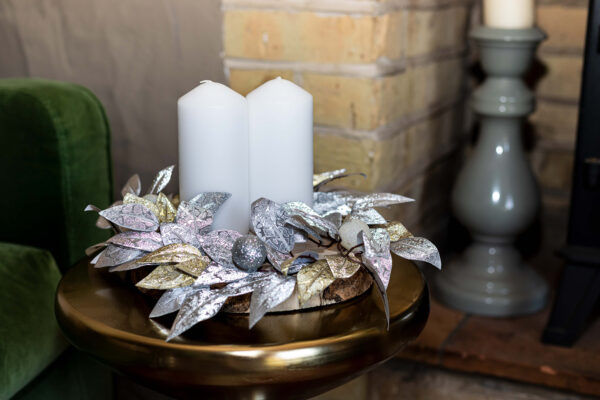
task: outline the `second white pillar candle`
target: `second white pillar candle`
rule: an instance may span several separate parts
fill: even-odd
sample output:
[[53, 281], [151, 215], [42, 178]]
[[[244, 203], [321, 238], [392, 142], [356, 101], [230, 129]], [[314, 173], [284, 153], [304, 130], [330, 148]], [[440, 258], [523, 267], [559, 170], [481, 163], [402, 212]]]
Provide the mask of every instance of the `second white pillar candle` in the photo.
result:
[[313, 99], [311, 94], [293, 83], [279, 77], [265, 83], [247, 95], [249, 114], [249, 167], [250, 201], [264, 197], [279, 203], [300, 201], [312, 206], [313, 196], [312, 178], [313, 174]]

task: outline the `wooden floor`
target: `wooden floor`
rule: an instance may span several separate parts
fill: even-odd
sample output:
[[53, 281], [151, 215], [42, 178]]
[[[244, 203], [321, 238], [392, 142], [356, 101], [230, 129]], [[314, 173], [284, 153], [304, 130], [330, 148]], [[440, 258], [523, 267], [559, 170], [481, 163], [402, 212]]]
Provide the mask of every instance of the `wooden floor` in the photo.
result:
[[538, 384], [579, 393], [600, 396], [600, 319], [595, 322], [572, 348], [566, 348], [542, 344], [539, 339], [549, 315], [549, 308], [532, 316], [500, 319], [474, 316], [450, 309], [433, 300], [430, 318], [424, 331], [414, 344], [400, 354], [400, 358], [409, 359], [443, 367], [458, 371], [473, 372], [501, 377], [523, 382]]

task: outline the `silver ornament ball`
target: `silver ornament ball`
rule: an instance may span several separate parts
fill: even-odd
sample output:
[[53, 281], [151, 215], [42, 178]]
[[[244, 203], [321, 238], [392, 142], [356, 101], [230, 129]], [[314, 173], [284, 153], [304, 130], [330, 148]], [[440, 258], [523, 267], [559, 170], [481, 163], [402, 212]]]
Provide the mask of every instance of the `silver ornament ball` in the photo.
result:
[[264, 245], [256, 236], [250, 235], [246, 235], [237, 239], [234, 243], [232, 250], [232, 259], [235, 265], [240, 269], [249, 272], [255, 272], [265, 261], [267, 253]]

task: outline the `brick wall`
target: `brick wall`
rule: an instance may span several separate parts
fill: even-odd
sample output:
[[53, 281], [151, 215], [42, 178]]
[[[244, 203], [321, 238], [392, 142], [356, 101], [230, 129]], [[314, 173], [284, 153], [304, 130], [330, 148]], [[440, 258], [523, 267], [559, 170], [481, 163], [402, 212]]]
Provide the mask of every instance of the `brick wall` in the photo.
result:
[[538, 51], [539, 64], [534, 72], [535, 90], [537, 97], [537, 109], [529, 121], [533, 124], [534, 141], [531, 157], [533, 167], [537, 175], [542, 192], [544, 206], [552, 213], [566, 215], [569, 199], [577, 120], [587, 13], [587, 0], [538, 0], [537, 15], [537, 23], [549, 36]]
[[449, 195], [464, 139], [462, 117], [464, 112], [466, 35], [471, 5], [470, 0], [223, 0], [225, 69], [231, 88], [245, 94], [267, 80], [280, 76], [293, 81], [313, 94], [315, 129], [315, 172], [344, 168], [367, 173], [368, 179], [350, 179], [346, 182], [359, 189], [397, 192], [415, 197], [418, 203], [396, 209], [397, 216], [417, 233], [432, 232], [441, 228], [449, 213]]

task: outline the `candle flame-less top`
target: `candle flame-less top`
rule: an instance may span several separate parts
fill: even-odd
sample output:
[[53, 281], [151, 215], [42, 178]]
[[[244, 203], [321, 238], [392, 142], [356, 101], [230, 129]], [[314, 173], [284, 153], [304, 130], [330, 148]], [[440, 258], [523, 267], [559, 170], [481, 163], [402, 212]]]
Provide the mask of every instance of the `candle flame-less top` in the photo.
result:
[[483, 0], [483, 21], [484, 25], [492, 28], [515, 29], [531, 28], [535, 22], [535, 4], [534, 0]]

